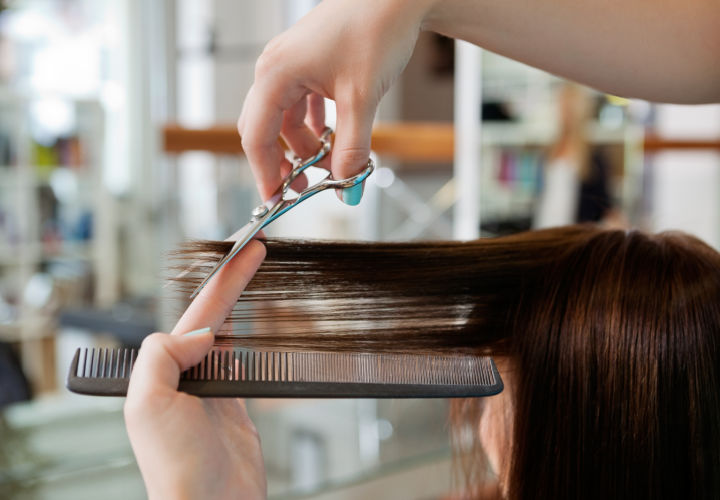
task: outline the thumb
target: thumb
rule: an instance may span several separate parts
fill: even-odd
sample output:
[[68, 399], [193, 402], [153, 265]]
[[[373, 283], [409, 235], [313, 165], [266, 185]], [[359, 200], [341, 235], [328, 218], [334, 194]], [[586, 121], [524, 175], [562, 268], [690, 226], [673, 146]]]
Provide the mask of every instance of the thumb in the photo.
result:
[[128, 391], [128, 398], [149, 391], [155, 393], [167, 391], [176, 392], [181, 372], [199, 363], [209, 350], [213, 343], [214, 336], [208, 328], [195, 331], [185, 335], [170, 335], [162, 333], [155, 333], [145, 338], [141, 347], [131, 375]]
[[[335, 137], [331, 161], [331, 171], [334, 179], [345, 179], [360, 173], [367, 165], [371, 147], [371, 132], [376, 106], [365, 102], [353, 105], [349, 105], [338, 102], [337, 121]], [[338, 190], [338, 196], [341, 200], [350, 205], [358, 204], [362, 196], [363, 185], [359, 185], [354, 188], [350, 188], [343, 190]]]

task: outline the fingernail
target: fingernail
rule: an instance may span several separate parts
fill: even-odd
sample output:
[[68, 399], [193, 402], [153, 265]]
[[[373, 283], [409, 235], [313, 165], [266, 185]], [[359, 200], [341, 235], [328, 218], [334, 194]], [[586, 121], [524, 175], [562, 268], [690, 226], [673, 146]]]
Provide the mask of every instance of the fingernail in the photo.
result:
[[364, 182], [349, 187], [342, 190], [342, 201], [346, 204], [352, 206], [358, 205], [362, 198], [364, 190]]
[[191, 336], [198, 335], [210, 332], [212, 328], [208, 327], [207, 327], [195, 330], [185, 333], [184, 336]]

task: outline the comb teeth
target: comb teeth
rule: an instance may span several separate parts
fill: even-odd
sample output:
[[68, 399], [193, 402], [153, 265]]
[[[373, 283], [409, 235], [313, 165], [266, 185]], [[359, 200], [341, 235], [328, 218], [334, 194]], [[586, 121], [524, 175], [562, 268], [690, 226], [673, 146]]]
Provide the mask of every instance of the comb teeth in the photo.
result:
[[488, 358], [472, 356], [433, 356], [385, 354], [301, 352], [263, 352], [240, 350], [228, 351], [213, 351], [197, 366], [183, 373], [183, 380], [218, 380], [241, 381], [354, 383], [409, 384], [448, 385], [495, 384], [495, 376]]
[[[78, 349], [75, 356], [77, 360], [77, 367], [74, 374], [75, 376], [85, 378], [129, 378], [131, 372], [134, 365], [137, 352], [136, 349], [127, 348], [105, 349], [86, 348], [84, 349]], [[72, 364], [75, 365], [75, 359]]]
[[[489, 357], [465, 355], [445, 355], [441, 356], [406, 354], [299, 352], [265, 352], [240, 349], [210, 351], [199, 364], [182, 372], [178, 389], [201, 396], [324, 397], [463, 397], [492, 395], [502, 390], [502, 383], [494, 363]], [[75, 392], [99, 395], [125, 395], [137, 353], [135, 349], [91, 349], [77, 350], [68, 377], [68, 388]]]

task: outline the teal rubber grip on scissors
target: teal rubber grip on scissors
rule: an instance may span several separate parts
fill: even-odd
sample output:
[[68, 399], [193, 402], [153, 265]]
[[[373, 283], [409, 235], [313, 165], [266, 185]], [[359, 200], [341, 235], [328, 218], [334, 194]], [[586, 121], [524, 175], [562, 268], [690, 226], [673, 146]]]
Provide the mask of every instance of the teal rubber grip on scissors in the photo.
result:
[[357, 205], [362, 197], [364, 180], [374, 171], [374, 161], [369, 157], [366, 167], [358, 174], [346, 179], [337, 180], [333, 179], [329, 171], [323, 170], [327, 175], [316, 183], [309, 186], [297, 195], [292, 196], [290, 186], [297, 177], [306, 169], [315, 165], [330, 152], [331, 148], [330, 138], [332, 133], [331, 129], [327, 128], [320, 138], [321, 146], [317, 154], [304, 160], [296, 158], [292, 169], [272, 196], [263, 204], [253, 209], [249, 223], [238, 232], [238, 238], [229, 252], [224, 256], [189, 297], [194, 298], [218, 271], [233, 258], [258, 232], [274, 220], [303, 201], [318, 193], [328, 189], [342, 190], [343, 196], [343, 201], [349, 205]]
[[364, 190], [364, 186], [362, 182], [353, 186], [346, 188], [341, 191], [342, 195], [342, 199], [344, 203], [351, 206], [355, 206], [359, 204], [362, 198]]

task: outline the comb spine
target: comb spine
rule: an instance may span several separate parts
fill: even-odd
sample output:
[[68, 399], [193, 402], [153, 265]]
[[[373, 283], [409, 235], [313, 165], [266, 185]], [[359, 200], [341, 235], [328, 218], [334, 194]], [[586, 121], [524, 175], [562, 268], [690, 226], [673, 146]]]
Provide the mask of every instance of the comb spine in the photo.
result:
[[[339, 353], [233, 350], [212, 350], [200, 363], [183, 373], [182, 379], [203, 379], [213, 382], [209, 393], [231, 396], [234, 391], [242, 393], [243, 387], [218, 389], [217, 384], [227, 386], [229, 382], [243, 379], [243, 373], [250, 384], [244, 387], [274, 387], [283, 382], [294, 382], [315, 387], [326, 385], [336, 387], [338, 382], [351, 389], [304, 389], [298, 392], [299, 396], [314, 394], [318, 397], [357, 397], [361, 393], [368, 397], [375, 393], [380, 397], [407, 397], [411, 395], [423, 397], [421, 386], [435, 385], [434, 397], [466, 395], [487, 395], [502, 390], [502, 381], [493, 362], [489, 357], [469, 356], [436, 356], [354, 353]], [[119, 395], [122, 385], [112, 382], [129, 378], [138, 350], [125, 348], [86, 348], [77, 350], [68, 379], [98, 379], [98, 394]], [[274, 391], [290, 396], [284, 388], [274, 389], [251, 389], [248, 393], [235, 395], [257, 396], [261, 394], [272, 397]], [[389, 391], [376, 387], [371, 391], [358, 387], [363, 384], [369, 387], [386, 385], [404, 386]], [[472, 393], [472, 386], [494, 387], [493, 392], [486, 388], [477, 393]], [[104, 393], [100, 381], [109, 389]], [[195, 372], [201, 377], [192, 377]]]

